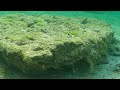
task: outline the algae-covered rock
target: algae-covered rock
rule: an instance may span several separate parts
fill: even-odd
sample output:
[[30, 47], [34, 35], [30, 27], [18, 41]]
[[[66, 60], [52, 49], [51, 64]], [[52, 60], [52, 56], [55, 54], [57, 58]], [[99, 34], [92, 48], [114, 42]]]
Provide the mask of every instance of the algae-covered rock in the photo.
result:
[[43, 72], [51, 70], [51, 69], [56, 70], [65, 70], [65, 69], [69, 70], [73, 69], [73, 70], [79, 67], [79, 69], [85, 67], [83, 68], [87, 67], [87, 70], [92, 69], [93, 69], [96, 64], [104, 63], [106, 59], [108, 52], [109, 47], [110, 49], [112, 38], [113, 40], [113, 33], [109, 24], [107, 24], [101, 21], [97, 20], [93, 18], [82, 18], [78, 17], [78, 18], [60, 16], [38, 15], [37, 16], [33, 15], [30, 16], [22, 14], [19, 15], [17, 14], [13, 15], [8, 15], [0, 16], [0, 57], [4, 60], [9, 64], [16, 66], [19, 69], [26, 73], [30, 72]]

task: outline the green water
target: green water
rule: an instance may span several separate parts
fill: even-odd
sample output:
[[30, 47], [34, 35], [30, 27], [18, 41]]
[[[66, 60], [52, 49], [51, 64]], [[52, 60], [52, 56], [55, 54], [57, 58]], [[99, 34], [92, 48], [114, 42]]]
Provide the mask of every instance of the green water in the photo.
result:
[[[120, 11], [2, 11], [1, 10], [0, 15], [10, 14], [14, 14], [21, 13], [29, 15], [38, 15], [43, 14], [56, 15], [61, 16], [76, 17], [91, 17], [99, 19], [104, 21], [108, 23], [112, 26], [113, 32], [114, 30], [115, 36], [116, 34], [119, 39], [120, 37]], [[0, 63], [0, 77], [3, 78], [30, 78], [23, 75], [17, 71], [13, 71], [12, 69], [8, 69], [4, 64], [5, 63]], [[69, 78], [71, 75], [68, 75]], [[90, 76], [85, 76], [88, 77]], [[118, 58], [119, 60], [119, 57]], [[75, 76], [74, 77], [75, 79]], [[78, 76], [77, 77], [78, 79]]]

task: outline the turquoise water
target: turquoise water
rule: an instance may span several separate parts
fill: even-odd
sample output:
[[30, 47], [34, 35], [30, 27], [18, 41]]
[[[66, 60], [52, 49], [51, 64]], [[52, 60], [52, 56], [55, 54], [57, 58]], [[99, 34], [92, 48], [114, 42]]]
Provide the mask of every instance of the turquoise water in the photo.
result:
[[[29, 15], [38, 15], [43, 14], [56, 15], [61, 16], [76, 17], [89, 17], [89, 18], [91, 17], [96, 18], [100, 20], [102, 20], [108, 23], [112, 26], [112, 29], [115, 34], [115, 37], [116, 35], [119, 40], [120, 38], [120, 11], [2, 11], [1, 10], [0, 15], [11, 14], [23, 13]], [[5, 76], [8, 78], [13, 78], [17, 77], [15, 78], [20, 78], [22, 77], [27, 78], [21, 75], [19, 74], [21, 73], [15, 72], [16, 73], [12, 72], [14, 71], [8, 70], [8, 74], [7, 72]], [[115, 57], [119, 60], [120, 60], [120, 57]], [[1, 65], [0, 65], [1, 68], [3, 66]], [[72, 75], [68, 75], [68, 77], [70, 76]], [[4, 64], [3, 67], [5, 67]], [[3, 76], [1, 75], [0, 75], [1, 77]], [[111, 78], [113, 78], [112, 75]], [[90, 76], [85, 76], [88, 77]], [[78, 76], [77, 77], [78, 79]]]

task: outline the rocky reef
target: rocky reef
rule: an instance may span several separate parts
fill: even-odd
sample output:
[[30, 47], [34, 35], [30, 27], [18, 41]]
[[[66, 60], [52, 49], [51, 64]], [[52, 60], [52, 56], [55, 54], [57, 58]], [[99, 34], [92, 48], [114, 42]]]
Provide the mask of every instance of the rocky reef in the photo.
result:
[[113, 40], [114, 35], [109, 24], [106, 23], [95, 19], [93, 18], [85, 18], [77, 17], [77, 18], [61, 16], [39, 15], [30, 15], [18, 14], [14, 14], [12, 15], [8, 15], [0, 16], [0, 56], [2, 60], [6, 62], [6, 64], [15, 66], [17, 68], [23, 72], [32, 74], [39, 73], [49, 72], [56, 71], [67, 71], [71, 70], [75, 72], [75, 71], [80, 70], [90, 71], [94, 69], [96, 64], [100, 64], [106, 62], [106, 58], [108, 54], [109, 49], [111, 48], [111, 44]]

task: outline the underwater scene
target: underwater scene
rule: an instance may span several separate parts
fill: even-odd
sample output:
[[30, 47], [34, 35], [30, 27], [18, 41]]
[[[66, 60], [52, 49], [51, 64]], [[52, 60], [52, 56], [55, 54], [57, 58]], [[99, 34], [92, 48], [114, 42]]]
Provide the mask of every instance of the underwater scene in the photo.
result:
[[120, 11], [0, 11], [0, 79], [120, 79]]

